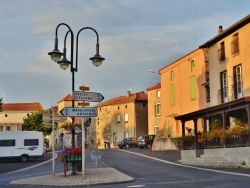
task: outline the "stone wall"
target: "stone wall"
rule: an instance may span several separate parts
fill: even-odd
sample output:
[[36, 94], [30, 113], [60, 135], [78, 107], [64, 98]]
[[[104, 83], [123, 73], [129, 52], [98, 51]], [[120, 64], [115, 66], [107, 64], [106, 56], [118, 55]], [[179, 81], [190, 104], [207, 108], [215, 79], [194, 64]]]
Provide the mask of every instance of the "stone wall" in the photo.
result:
[[238, 166], [250, 167], [250, 147], [237, 147], [235, 148], [222, 148], [208, 149], [204, 149], [204, 154], [199, 155], [198, 152], [200, 150], [182, 150], [181, 153], [181, 159], [179, 162], [183, 164], [193, 165], [204, 166], [214, 166], [219, 167], [217, 166], [228, 167], [240, 167]]

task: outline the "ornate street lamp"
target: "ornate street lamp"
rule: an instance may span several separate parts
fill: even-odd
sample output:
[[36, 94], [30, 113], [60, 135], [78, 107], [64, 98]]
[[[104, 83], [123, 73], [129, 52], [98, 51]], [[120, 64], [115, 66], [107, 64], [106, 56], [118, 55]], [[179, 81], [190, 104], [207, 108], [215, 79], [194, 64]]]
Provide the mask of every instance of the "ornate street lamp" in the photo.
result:
[[[74, 34], [70, 27], [66, 24], [62, 23], [57, 26], [55, 33], [54, 49], [53, 51], [48, 53], [48, 55], [50, 55], [52, 60], [58, 63], [63, 70], [67, 69], [70, 64], [70, 70], [72, 74], [72, 92], [73, 94], [75, 82], [74, 81], [74, 72], [77, 72], [78, 68], [78, 39], [80, 32], [86, 29], [89, 29], [95, 32], [97, 37], [96, 50], [96, 54], [92, 57], [89, 59], [93, 61], [92, 62], [96, 67], [100, 66], [105, 59], [99, 55], [99, 38], [98, 34], [95, 29], [94, 29], [90, 27], [85, 27], [79, 30], [77, 34], [76, 41], [76, 51], [75, 64], [75, 68], [74, 65], [73, 59], [74, 47]], [[58, 29], [61, 25], [67, 26], [68, 30], [64, 39], [64, 46], [63, 53], [58, 50], [58, 39], [57, 35]], [[70, 32], [71, 36], [71, 61], [67, 60], [66, 53], [66, 44], [67, 36]], [[72, 130], [72, 148], [75, 148], [75, 132], [76, 131]], [[72, 107], [74, 107], [75, 106], [74, 101], [72, 98]], [[74, 123], [74, 117], [72, 117], [72, 123]]]

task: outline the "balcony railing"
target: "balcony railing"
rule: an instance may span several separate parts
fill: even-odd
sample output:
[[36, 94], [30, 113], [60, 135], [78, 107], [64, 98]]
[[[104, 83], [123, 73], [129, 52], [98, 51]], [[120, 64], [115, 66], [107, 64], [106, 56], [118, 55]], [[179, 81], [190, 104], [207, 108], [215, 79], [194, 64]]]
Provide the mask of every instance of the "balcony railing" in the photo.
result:
[[234, 84], [231, 86], [231, 89], [233, 94], [233, 98], [236, 99], [243, 97], [243, 82], [238, 82]]
[[[224, 148], [241, 147], [250, 146], [249, 139], [249, 134], [238, 136], [240, 135], [231, 135], [230, 137], [226, 138], [215, 138], [211, 140], [206, 140], [202, 142], [198, 142], [198, 149], [207, 149], [220, 148]], [[177, 144], [182, 146], [183, 147], [179, 149], [190, 150], [195, 149], [195, 143], [194, 139], [189, 139], [191, 140], [187, 140], [179, 141], [183, 143], [184, 144]]]
[[229, 102], [224, 100], [226, 100], [227, 97], [228, 99], [228, 87], [225, 87], [223, 88], [219, 90], [218, 89], [217, 96], [218, 104], [224, 103], [225, 102]]

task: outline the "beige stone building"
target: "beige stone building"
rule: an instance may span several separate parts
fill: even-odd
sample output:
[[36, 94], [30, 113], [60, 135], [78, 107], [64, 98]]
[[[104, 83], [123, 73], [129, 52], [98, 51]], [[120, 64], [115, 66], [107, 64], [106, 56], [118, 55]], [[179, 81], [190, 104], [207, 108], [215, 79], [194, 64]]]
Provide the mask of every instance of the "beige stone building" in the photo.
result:
[[2, 106], [2, 111], [0, 111], [0, 131], [22, 131], [23, 118], [26, 117], [27, 117], [28, 114], [32, 112], [43, 111], [43, 109], [42, 105], [38, 102], [32, 102], [28, 103], [3, 103]]
[[151, 135], [156, 135], [157, 131], [159, 128], [161, 117], [161, 94], [160, 96], [161, 84], [159, 83], [151, 87], [147, 88], [148, 100], [148, 134]]
[[104, 142], [109, 142], [111, 148], [117, 147], [117, 141], [123, 138], [133, 137], [137, 138], [141, 135], [148, 134], [148, 111], [147, 113], [148, 107], [147, 96], [144, 92], [134, 93], [128, 92], [126, 96], [120, 96], [98, 104], [96, 107], [98, 108], [98, 115], [95, 119], [96, 125], [96, 136], [98, 148], [105, 148]]

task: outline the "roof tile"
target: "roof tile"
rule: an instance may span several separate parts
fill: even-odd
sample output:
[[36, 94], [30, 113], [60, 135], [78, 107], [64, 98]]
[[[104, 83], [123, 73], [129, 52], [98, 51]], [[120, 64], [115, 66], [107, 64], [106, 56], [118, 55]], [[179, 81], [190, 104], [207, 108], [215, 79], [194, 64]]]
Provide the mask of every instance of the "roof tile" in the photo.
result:
[[2, 110], [5, 111], [35, 111], [44, 110], [40, 103], [38, 102], [34, 102], [32, 103], [3, 103], [3, 107]]
[[110, 105], [123, 103], [135, 101], [147, 101], [148, 97], [144, 92], [140, 92], [138, 93], [131, 94], [128, 96], [119, 96], [117, 97], [104, 102], [100, 103], [97, 105], [95, 106], [98, 107]]

